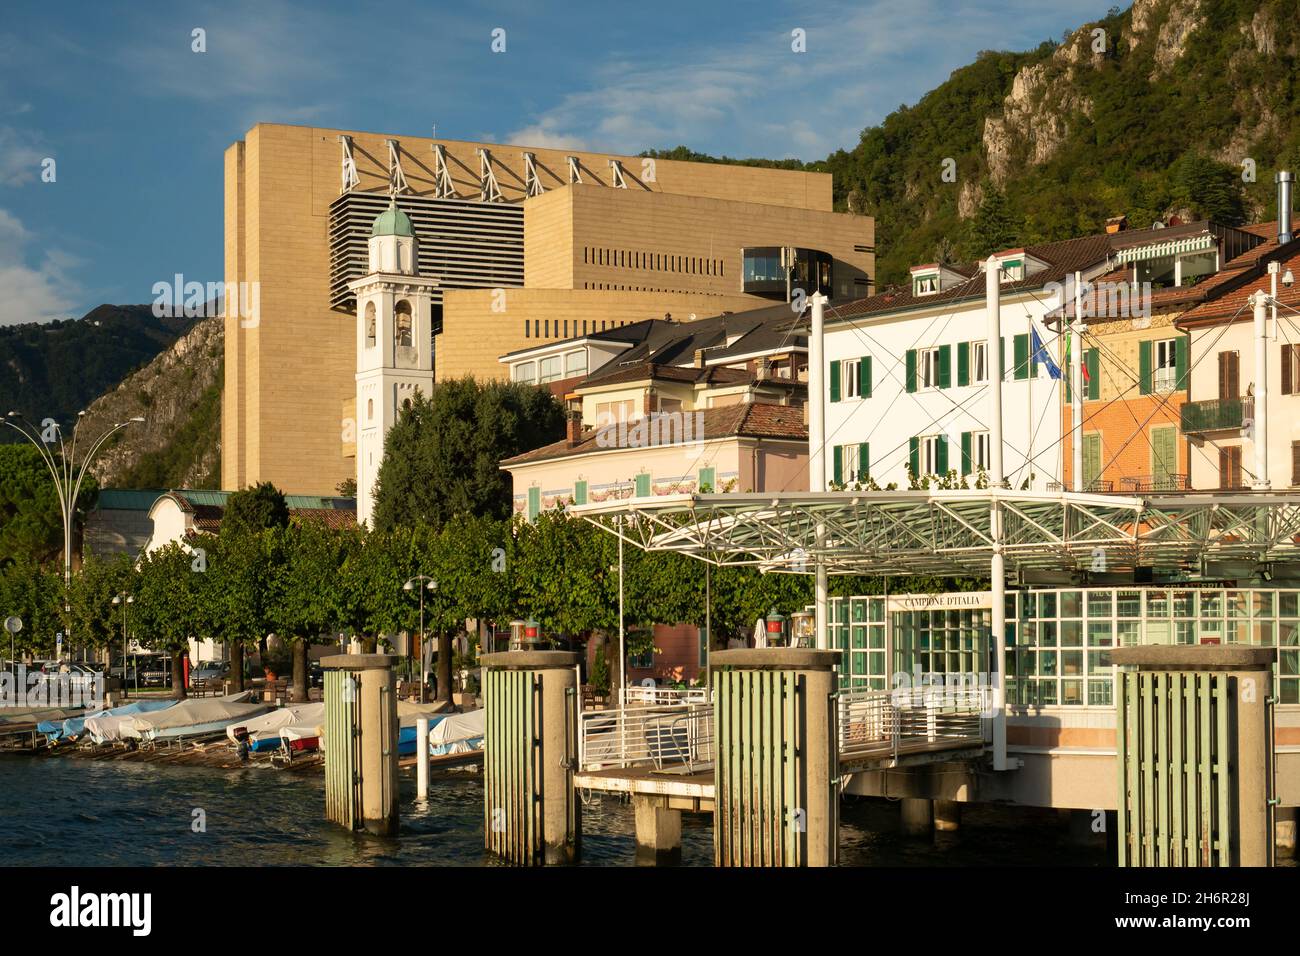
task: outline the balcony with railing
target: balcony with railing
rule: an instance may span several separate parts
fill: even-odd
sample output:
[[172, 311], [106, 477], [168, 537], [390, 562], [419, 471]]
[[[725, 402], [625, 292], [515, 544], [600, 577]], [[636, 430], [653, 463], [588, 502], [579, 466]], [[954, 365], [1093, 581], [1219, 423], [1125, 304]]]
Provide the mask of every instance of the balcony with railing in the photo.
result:
[[1125, 494], [1186, 491], [1190, 489], [1189, 476], [1184, 474], [1167, 473], [1159, 475], [1125, 477], [1120, 480], [1120, 491]]
[[1196, 434], [1224, 430], [1240, 429], [1245, 421], [1253, 417], [1253, 399], [1245, 397], [1232, 399], [1217, 399], [1184, 403], [1180, 409], [1181, 429], [1184, 434]]

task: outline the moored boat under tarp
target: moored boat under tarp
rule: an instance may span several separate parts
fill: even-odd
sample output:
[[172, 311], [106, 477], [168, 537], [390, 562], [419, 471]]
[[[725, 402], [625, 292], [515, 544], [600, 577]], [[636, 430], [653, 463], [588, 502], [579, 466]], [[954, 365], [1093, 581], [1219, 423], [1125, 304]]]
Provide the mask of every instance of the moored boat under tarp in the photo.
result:
[[322, 701], [288, 705], [245, 721], [233, 723], [226, 727], [226, 734], [233, 743], [240, 731], [247, 731], [249, 748], [253, 752], [263, 752], [278, 749], [280, 745], [282, 729], [286, 727], [315, 726], [324, 722], [325, 705]]
[[36, 727], [52, 743], [61, 739], [78, 737], [87, 731], [87, 722], [92, 719], [131, 716], [170, 708], [177, 703], [174, 699], [164, 700], [140, 700], [116, 707], [86, 713], [78, 717], [72, 717], [57, 721], [44, 721]]
[[431, 755], [438, 756], [460, 753], [481, 749], [486, 725], [485, 710], [480, 709], [451, 715], [430, 730], [429, 739]]
[[153, 740], [192, 736], [222, 731], [232, 723], [246, 721], [271, 709], [271, 704], [249, 702], [256, 692], [247, 691], [223, 697], [191, 699], [178, 703], [173, 707], [155, 714], [136, 715], [121, 727], [121, 735], [126, 738]]

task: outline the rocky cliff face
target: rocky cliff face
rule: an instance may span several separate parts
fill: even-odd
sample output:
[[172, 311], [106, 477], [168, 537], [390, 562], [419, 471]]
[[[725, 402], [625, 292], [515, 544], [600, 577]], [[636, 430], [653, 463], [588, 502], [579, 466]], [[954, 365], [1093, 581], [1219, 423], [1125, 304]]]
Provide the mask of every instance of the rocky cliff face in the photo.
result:
[[101, 451], [92, 469], [101, 487], [216, 487], [220, 471], [220, 392], [222, 383], [223, 325], [221, 317], [204, 318], [164, 352], [90, 405], [81, 429], [84, 435], [97, 435], [115, 423], [140, 415], [146, 420], [124, 429]]

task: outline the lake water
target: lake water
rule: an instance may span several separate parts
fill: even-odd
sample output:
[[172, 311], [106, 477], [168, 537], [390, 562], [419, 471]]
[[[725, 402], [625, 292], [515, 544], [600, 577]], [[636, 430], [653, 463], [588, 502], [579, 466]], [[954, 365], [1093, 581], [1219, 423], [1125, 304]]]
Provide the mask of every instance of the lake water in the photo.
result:
[[[485, 865], [482, 824], [483, 791], [478, 773], [463, 772], [434, 775], [428, 805], [416, 805], [412, 776], [402, 775], [401, 836], [391, 839], [351, 833], [324, 821], [324, 775], [288, 773], [259, 765], [234, 771], [116, 761], [0, 756], [0, 865], [104, 866], [123, 865]], [[848, 798], [841, 809], [841, 862], [845, 865], [1107, 865], [1113, 861], [1103, 850], [1070, 846], [1055, 812], [999, 807], [966, 807], [960, 831], [916, 840], [898, 834], [898, 806], [887, 801]], [[582, 865], [622, 866], [636, 863], [632, 807], [607, 797], [583, 808]], [[682, 864], [703, 867], [712, 864], [712, 831], [708, 816], [684, 815]], [[196, 809], [203, 811], [207, 832], [193, 832]]]

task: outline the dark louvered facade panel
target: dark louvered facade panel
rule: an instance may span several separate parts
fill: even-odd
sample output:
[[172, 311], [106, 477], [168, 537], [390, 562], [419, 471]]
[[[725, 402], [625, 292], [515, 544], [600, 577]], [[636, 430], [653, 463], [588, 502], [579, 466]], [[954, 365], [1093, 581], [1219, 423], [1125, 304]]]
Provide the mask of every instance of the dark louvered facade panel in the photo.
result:
[[[523, 207], [519, 204], [495, 203], [405, 195], [397, 197], [397, 205], [411, 218], [419, 243], [419, 274], [439, 279], [439, 289], [434, 291], [433, 302], [436, 311], [440, 311], [443, 289], [522, 287], [524, 279], [524, 238]], [[377, 193], [353, 192], [339, 196], [331, 205], [329, 224], [331, 309], [354, 314], [356, 300], [346, 284], [366, 274], [368, 257], [367, 243], [374, 219], [388, 206], [389, 196]]]

